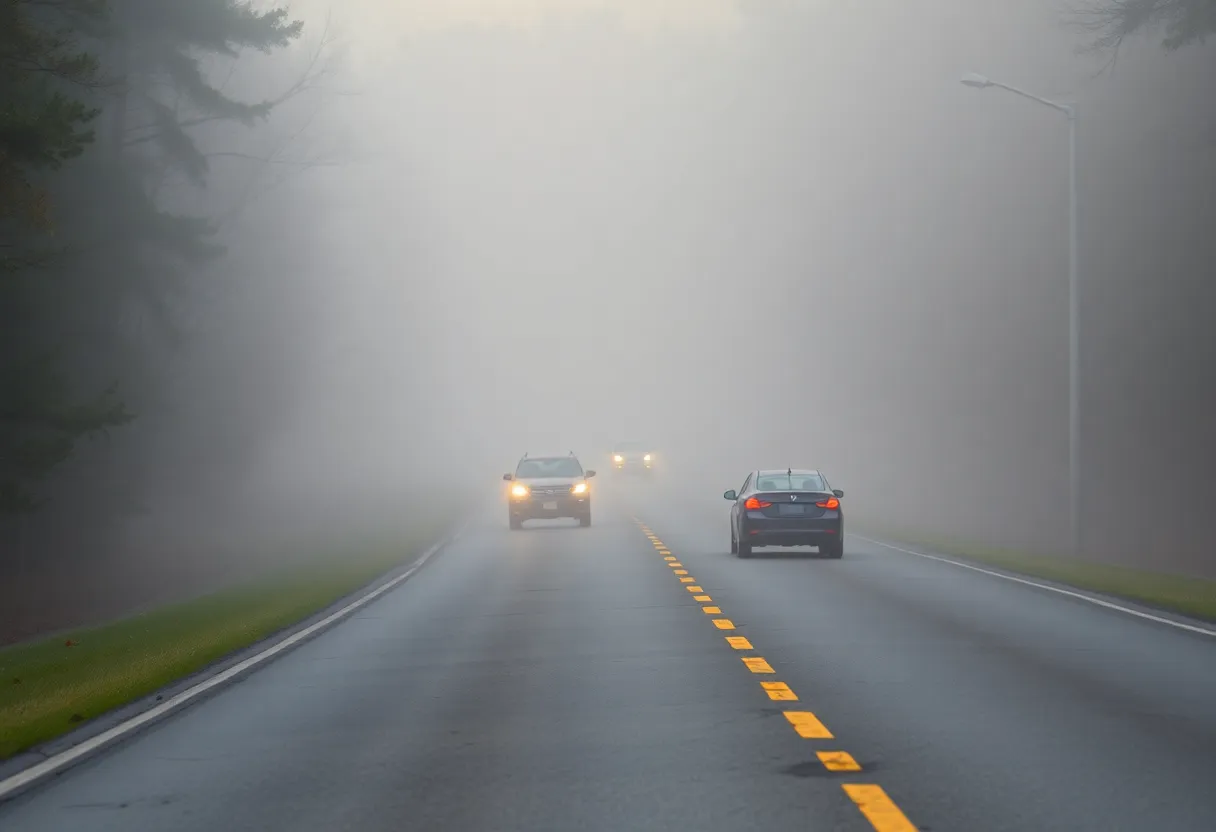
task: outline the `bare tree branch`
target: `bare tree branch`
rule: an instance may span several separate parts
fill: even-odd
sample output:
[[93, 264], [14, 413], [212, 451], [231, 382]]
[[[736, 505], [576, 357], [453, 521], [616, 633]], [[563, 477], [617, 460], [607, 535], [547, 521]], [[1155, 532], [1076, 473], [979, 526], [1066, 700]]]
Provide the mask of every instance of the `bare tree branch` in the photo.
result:
[[1216, 32], [1216, 3], [1211, 0], [1090, 0], [1083, 6], [1072, 10], [1074, 28], [1091, 33], [1092, 39], [1086, 51], [1109, 51], [1115, 54], [1128, 37], [1153, 30], [1164, 32], [1163, 45], [1170, 52], [1192, 44], [1202, 43]]
[[338, 160], [327, 161], [322, 159], [297, 159], [279, 158], [274, 155], [265, 156], [236, 152], [216, 152], [204, 154], [206, 158], [232, 158], [258, 162], [265, 165], [287, 166], [303, 170], [319, 167], [335, 167], [341, 164]]
[[346, 161], [331, 154], [301, 154], [298, 149], [317, 119], [325, 96], [347, 94], [328, 89], [322, 82], [336, 75], [341, 53], [338, 47], [340, 40], [334, 31], [331, 8], [327, 13], [324, 25], [314, 45], [309, 51], [297, 79], [277, 100], [284, 102], [301, 97], [308, 92], [318, 96], [307, 114], [297, 126], [282, 136], [268, 152], [262, 154], [231, 152], [213, 154], [222, 158], [240, 158], [257, 163], [231, 207], [220, 216], [219, 224], [224, 225], [238, 218], [249, 208], [301, 173], [322, 167], [338, 167]]

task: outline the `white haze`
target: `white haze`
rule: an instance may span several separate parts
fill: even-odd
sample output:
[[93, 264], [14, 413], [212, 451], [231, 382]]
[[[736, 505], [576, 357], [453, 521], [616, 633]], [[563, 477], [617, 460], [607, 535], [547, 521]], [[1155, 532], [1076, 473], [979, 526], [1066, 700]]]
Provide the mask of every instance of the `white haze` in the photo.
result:
[[[271, 242], [290, 247], [309, 326], [290, 356], [290, 403], [258, 449], [241, 493], [287, 504], [303, 493], [341, 505], [392, 500], [424, 484], [483, 492], [524, 452], [577, 450], [593, 468], [615, 440], [651, 439], [694, 488], [718, 495], [753, 465], [821, 465], [865, 513], [895, 522], [926, 518], [965, 534], [1025, 538], [992, 507], [1012, 504], [1040, 516], [1053, 535], [1063, 520], [1066, 218], [1066, 125], [1056, 114], [1006, 95], [961, 87], [959, 75], [973, 69], [1049, 96], [1079, 96], [1090, 169], [1157, 136], [1159, 125], [1127, 115], [1128, 103], [1156, 100], [1153, 84], [1177, 90], [1195, 61], [1161, 54], [1155, 44], [1131, 44], [1113, 76], [1077, 51], [1079, 35], [1063, 26], [1065, 7], [1045, 0], [901, 2], [437, 3], [360, 0], [335, 7], [333, 15], [349, 59], [339, 86], [355, 94], [326, 98], [318, 130], [347, 144], [349, 163], [300, 176], [254, 214], [274, 230]], [[315, 29], [327, 10], [321, 0], [299, 6]], [[954, 492], [948, 511], [934, 494], [941, 487]]]

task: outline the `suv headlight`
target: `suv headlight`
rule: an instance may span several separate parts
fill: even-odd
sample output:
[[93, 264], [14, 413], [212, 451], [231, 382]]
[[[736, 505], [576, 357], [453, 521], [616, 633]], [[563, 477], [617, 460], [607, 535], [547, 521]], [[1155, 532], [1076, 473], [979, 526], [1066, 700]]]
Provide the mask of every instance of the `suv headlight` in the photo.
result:
[[511, 488], [511, 495], [518, 498], [527, 497], [530, 493], [528, 486], [516, 483]]
[[649, 462], [653, 459], [652, 458], [651, 454], [648, 453], [644, 455], [643, 459], [645, 462]]
[[572, 488], [572, 494], [583, 494], [587, 492], [589, 486], [584, 482], [575, 484]]
[[616, 454], [618, 455], [614, 455], [613, 459], [615, 463], [620, 463], [624, 461], [624, 459], [622, 455]]

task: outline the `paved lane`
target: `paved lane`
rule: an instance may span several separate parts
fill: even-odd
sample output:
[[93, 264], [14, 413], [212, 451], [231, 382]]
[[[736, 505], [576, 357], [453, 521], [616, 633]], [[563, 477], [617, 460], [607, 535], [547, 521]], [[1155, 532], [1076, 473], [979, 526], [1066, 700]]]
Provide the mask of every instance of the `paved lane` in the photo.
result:
[[0, 810], [0, 828], [7, 830], [156, 830], [591, 830], [872, 829], [841, 788], [841, 775], [830, 774], [781, 714], [784, 703], [771, 700], [663, 556], [628, 517], [600, 500], [596, 526], [509, 531], [496, 510], [404, 585], [342, 624], [247, 679]]
[[638, 514], [665, 540], [750, 641], [835, 736], [832, 743], [850, 752], [916, 823], [934, 830], [1216, 830], [1216, 638], [1192, 634], [1052, 593], [848, 538], [845, 560], [831, 561], [764, 551], [748, 561], [729, 556], [728, 504], [713, 497], [665, 496], [640, 490], [633, 501]]
[[3, 830], [614, 830], [909, 830], [904, 814], [922, 830], [1212, 830], [1216, 817], [1216, 641], [1035, 589], [850, 540], [842, 562], [781, 556], [740, 561], [726, 554], [725, 502], [603, 484], [594, 527], [543, 527], [512, 533], [496, 509], [410, 581], [329, 632], [218, 695], [0, 810]]

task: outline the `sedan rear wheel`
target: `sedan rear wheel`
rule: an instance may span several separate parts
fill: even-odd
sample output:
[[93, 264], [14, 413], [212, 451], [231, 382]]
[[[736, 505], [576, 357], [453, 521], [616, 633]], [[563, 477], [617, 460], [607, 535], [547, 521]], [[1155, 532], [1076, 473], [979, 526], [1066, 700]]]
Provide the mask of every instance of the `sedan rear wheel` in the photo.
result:
[[742, 540], [738, 540], [736, 545], [738, 558], [749, 558], [752, 553], [752, 546], [750, 542], [745, 542]]
[[730, 541], [730, 553], [734, 555], [738, 555], [738, 543], [735, 536], [734, 530], [732, 525]]
[[829, 558], [834, 559], [841, 559], [843, 556], [843, 540], [838, 540], [833, 543], [822, 547], [820, 551]]

